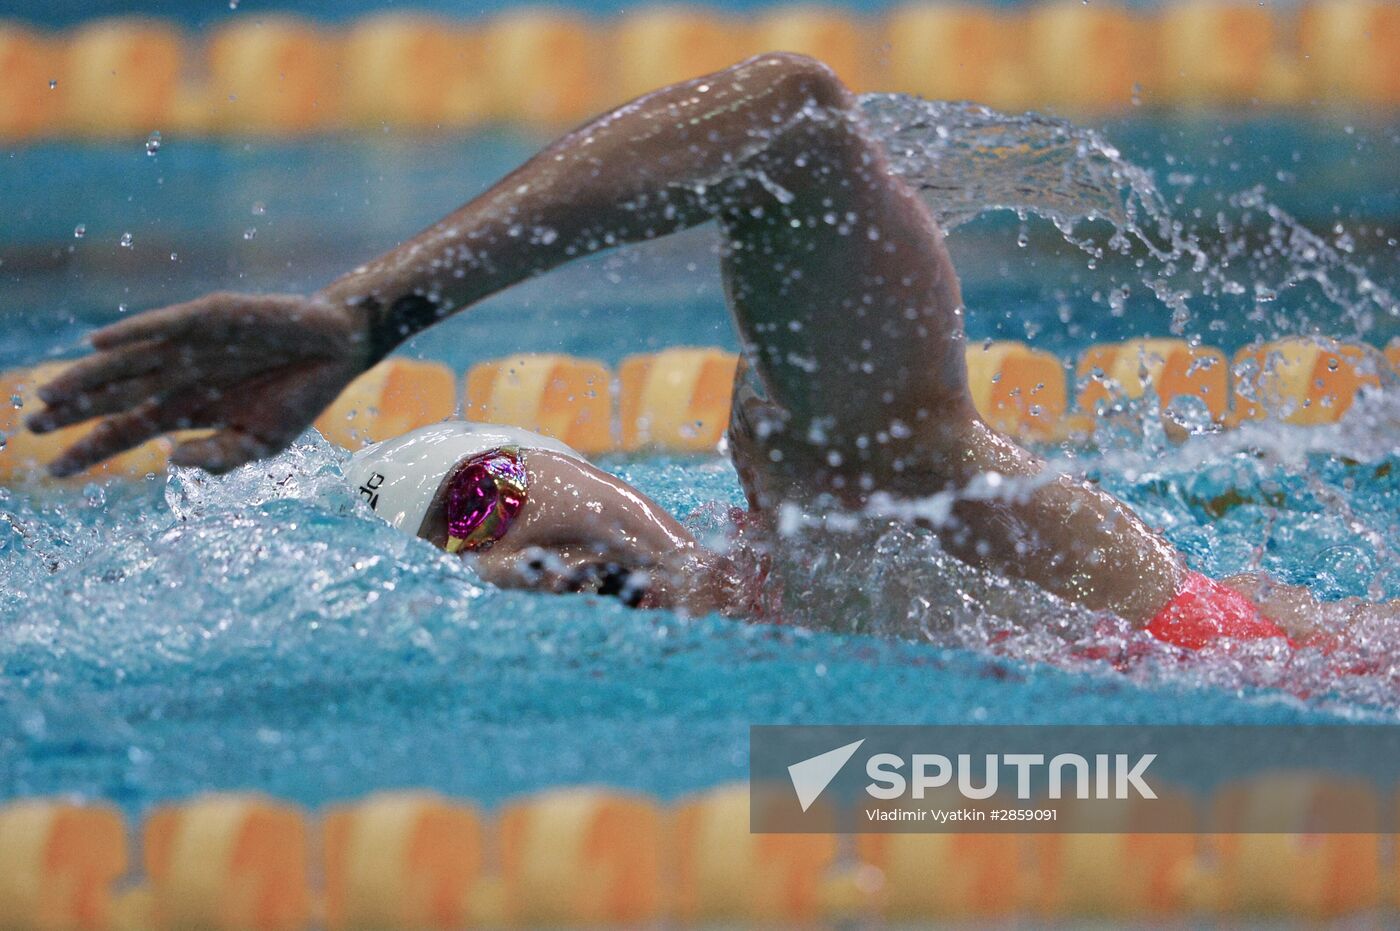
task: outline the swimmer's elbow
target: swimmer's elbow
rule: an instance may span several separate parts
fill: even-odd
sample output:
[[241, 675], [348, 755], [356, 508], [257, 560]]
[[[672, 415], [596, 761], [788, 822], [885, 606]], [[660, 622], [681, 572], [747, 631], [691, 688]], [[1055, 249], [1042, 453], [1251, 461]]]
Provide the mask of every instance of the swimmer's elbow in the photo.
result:
[[830, 66], [811, 56], [793, 52], [776, 51], [760, 54], [737, 66], [742, 69], [753, 69], [781, 90], [805, 97], [818, 106], [834, 108], [845, 108], [853, 104], [853, 96]]

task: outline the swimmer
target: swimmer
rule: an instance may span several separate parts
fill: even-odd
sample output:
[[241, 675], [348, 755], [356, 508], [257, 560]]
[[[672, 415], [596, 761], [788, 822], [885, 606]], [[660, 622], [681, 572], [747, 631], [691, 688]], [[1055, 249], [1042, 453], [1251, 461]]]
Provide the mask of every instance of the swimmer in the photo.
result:
[[588, 591], [617, 597], [632, 606], [679, 608], [690, 613], [735, 612], [742, 599], [741, 577], [727, 559], [704, 548], [670, 514], [620, 479], [589, 464], [582, 455], [557, 440], [515, 427], [447, 421], [363, 448], [351, 458], [346, 477], [372, 510], [395, 527], [428, 540], [448, 552], [474, 555], [477, 572], [487, 581], [507, 587], [525, 587], [561, 593]]
[[[917, 501], [941, 492], [958, 492], [950, 514], [933, 526], [945, 550], [970, 564], [1029, 581], [1088, 609], [1109, 611], [1169, 642], [1192, 647], [1222, 636], [1302, 639], [1319, 626], [1323, 607], [1305, 590], [1255, 578], [1217, 582], [1189, 570], [1173, 547], [1126, 506], [1088, 482], [1048, 471], [1044, 462], [980, 420], [968, 391], [961, 289], [941, 232], [918, 195], [890, 170], [887, 155], [865, 127], [853, 96], [826, 66], [799, 55], [773, 53], [643, 96], [569, 133], [453, 214], [397, 248], [310, 295], [214, 294], [116, 323], [92, 334], [95, 350], [39, 392], [47, 407], [28, 422], [39, 433], [101, 416], [94, 429], [50, 465], [54, 475], [71, 475], [162, 433], [192, 428], [216, 431], [178, 445], [171, 461], [220, 473], [283, 449], [356, 377], [414, 334], [498, 291], [588, 254], [715, 221], [723, 234], [722, 272], [742, 351], [727, 440], [756, 527], [781, 548], [775, 525], [785, 505], [813, 514], [866, 511], [873, 502]], [[648, 499], [556, 445], [516, 436], [489, 447], [463, 434], [452, 440], [462, 456], [438, 460], [431, 500], [402, 506], [405, 529], [461, 551], [476, 550], [491, 579], [548, 588], [638, 589], [638, 603], [746, 614], [754, 579], [701, 546]], [[451, 531], [453, 479], [465, 469], [480, 493], [495, 496], [489, 524], [460, 519], [464, 537]], [[406, 455], [417, 438], [375, 451], [386, 468]], [[1351, 603], [1326, 610], [1349, 613], [1390, 609]], [[959, 493], [990, 486], [989, 475], [1010, 494]]]

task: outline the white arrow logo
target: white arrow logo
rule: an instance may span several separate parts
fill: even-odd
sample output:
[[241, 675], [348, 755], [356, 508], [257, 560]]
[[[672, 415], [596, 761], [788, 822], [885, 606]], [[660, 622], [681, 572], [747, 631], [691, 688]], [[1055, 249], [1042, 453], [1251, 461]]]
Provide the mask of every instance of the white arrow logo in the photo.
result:
[[803, 813], [807, 811], [810, 806], [821, 794], [863, 743], [862, 739], [791, 765], [787, 768]]

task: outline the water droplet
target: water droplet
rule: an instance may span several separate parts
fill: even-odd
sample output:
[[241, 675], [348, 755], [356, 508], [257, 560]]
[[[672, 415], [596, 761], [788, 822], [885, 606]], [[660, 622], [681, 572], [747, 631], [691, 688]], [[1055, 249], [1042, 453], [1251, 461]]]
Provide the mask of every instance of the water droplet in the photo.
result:
[[133, 243], [133, 235], [129, 232], [123, 232], [120, 238], [120, 245], [124, 248], [131, 248]]
[[75, 238], [80, 239], [86, 235], [87, 229], [85, 224], [80, 223], [75, 226], [73, 233]]
[[145, 143], [145, 151], [148, 156], [155, 156], [160, 150], [162, 146], [162, 136], [159, 130], [150, 133]]
[[238, 9], [240, 0], [229, 0], [228, 5], [229, 9], [235, 11]]
[[266, 207], [264, 203], [260, 201], [255, 201], [250, 209], [253, 216], [263, 216], [266, 212]]
[[53, 90], [57, 88], [58, 83], [56, 79], [51, 79], [48, 83], [49, 89]]

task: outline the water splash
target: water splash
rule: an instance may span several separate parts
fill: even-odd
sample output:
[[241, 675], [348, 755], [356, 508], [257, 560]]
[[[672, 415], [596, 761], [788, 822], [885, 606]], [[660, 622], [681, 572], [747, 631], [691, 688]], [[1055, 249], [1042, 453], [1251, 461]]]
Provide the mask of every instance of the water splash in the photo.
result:
[[1379, 319], [1400, 319], [1400, 303], [1353, 253], [1340, 226], [1332, 244], [1304, 226], [1255, 188], [1228, 196], [1226, 207], [1191, 227], [1175, 214], [1150, 173], [1130, 162], [1097, 131], [1038, 114], [1010, 115], [970, 103], [927, 101], [897, 93], [862, 96], [863, 117], [889, 153], [893, 170], [920, 192], [941, 224], [950, 231], [990, 211], [1009, 210], [1050, 220], [1065, 241], [1085, 253], [1091, 271], [1105, 265], [1106, 291], [1116, 313], [1139, 291], [1170, 311], [1171, 332], [1196, 339], [1200, 328], [1193, 329], [1192, 301], [1237, 305], [1270, 336], [1315, 335], [1362, 339], [1374, 330]]

